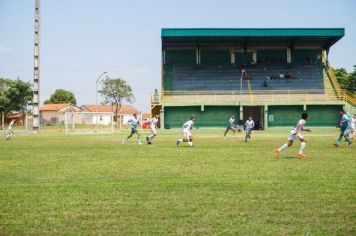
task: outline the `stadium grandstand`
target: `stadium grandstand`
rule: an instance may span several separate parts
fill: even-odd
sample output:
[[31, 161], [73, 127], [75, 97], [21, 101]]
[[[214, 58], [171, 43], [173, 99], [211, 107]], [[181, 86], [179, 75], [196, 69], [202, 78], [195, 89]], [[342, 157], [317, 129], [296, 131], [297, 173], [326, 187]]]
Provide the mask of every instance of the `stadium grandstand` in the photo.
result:
[[345, 32], [343, 28], [265, 28], [191, 29], [170, 28], [161, 30], [162, 48], [162, 76], [161, 93], [155, 93], [151, 100], [151, 114], [160, 113], [160, 126], [166, 128], [173, 128], [180, 127], [190, 114], [197, 115], [196, 127], [224, 127], [228, 118], [233, 113], [238, 120], [245, 120], [252, 115], [257, 124], [257, 129], [282, 126], [293, 126], [302, 111], [307, 111], [310, 117], [308, 123], [312, 126], [336, 126], [339, 119], [338, 110], [345, 108], [354, 111], [356, 103], [354, 95], [340, 88], [328, 60], [330, 48], [343, 37]]

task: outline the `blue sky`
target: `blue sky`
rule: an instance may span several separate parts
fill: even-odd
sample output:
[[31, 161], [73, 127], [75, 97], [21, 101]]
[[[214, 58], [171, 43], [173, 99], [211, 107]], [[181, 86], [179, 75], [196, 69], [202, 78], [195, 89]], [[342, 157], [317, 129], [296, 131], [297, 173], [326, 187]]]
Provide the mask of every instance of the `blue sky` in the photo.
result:
[[[344, 27], [347, 35], [331, 48], [330, 61], [334, 67], [344, 67], [350, 71], [356, 62], [356, 0], [300, 0], [296, 1], [270, 0], [241, 1], [233, 0], [177, 0], [165, 1], [161, 0], [149, 1], [129, 0], [41, 0], [41, 9], [42, 32], [41, 39], [41, 102], [48, 98], [57, 87], [75, 92], [79, 104], [95, 104], [95, 81], [101, 72], [108, 71], [112, 77], [122, 77], [133, 87], [136, 98], [135, 106], [144, 111], [149, 111], [149, 94], [156, 88], [160, 89], [160, 28], [165, 27]], [[0, 77], [14, 78], [18, 77], [27, 81], [32, 81], [34, 0], [0, 0]]]

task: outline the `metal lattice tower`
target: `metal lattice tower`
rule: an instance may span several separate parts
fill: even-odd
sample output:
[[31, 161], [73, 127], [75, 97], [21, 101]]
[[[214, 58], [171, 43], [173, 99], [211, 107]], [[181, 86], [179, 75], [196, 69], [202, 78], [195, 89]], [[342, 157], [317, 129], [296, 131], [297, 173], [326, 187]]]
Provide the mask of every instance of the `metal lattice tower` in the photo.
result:
[[33, 83], [34, 81], [33, 88], [33, 112], [32, 110], [33, 118], [33, 130], [38, 133], [40, 123], [39, 120], [40, 120], [39, 113], [39, 108], [40, 98], [39, 100], [40, 88], [40, 9], [39, 11], [40, 5], [40, 0], [35, 0], [35, 19], [34, 40], [34, 72]]

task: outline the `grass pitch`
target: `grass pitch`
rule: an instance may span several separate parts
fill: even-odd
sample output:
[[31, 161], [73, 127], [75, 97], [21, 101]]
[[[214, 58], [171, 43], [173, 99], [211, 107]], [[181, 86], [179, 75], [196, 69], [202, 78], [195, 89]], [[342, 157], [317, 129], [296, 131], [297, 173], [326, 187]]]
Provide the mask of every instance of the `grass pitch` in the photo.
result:
[[184, 144], [177, 148], [175, 142], [180, 133], [176, 130], [160, 131], [153, 145], [138, 146], [135, 139], [123, 146], [121, 139], [126, 136], [126, 132], [113, 135], [59, 135], [51, 134], [29, 135], [15, 135], [11, 141], [0, 140], [0, 234], [104, 234], [127, 235], [282, 235], [292, 234], [303, 235], [356, 235], [356, 146], [350, 149], [344, 144], [337, 150], [331, 146], [339, 134], [336, 128], [326, 129], [315, 128], [312, 133], [304, 133], [307, 140], [306, 159], [296, 159], [300, 143], [296, 142], [293, 147], [282, 153], [278, 161], [274, 156], [274, 149], [285, 143], [290, 129], [273, 129], [263, 132], [253, 132], [251, 142], [244, 143], [241, 133], [237, 139], [230, 138], [223, 140], [222, 135], [225, 130], [193, 130], [195, 148], [189, 148]]

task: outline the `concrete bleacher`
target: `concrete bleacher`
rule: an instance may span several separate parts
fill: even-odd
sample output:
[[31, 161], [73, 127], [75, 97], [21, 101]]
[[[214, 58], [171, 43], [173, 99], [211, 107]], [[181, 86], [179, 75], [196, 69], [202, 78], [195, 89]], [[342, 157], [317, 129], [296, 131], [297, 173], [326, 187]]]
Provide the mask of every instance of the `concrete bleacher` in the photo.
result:
[[[316, 65], [292, 65], [294, 66], [283, 64], [271, 64], [267, 65], [257, 65], [252, 68], [247, 68], [251, 91], [276, 90], [304, 90], [320, 90], [324, 89], [323, 77], [321, 68]], [[185, 91], [200, 90], [240, 90], [240, 84], [241, 70], [239, 66], [235, 65], [174, 65], [172, 75], [172, 87], [174, 91], [181, 90]], [[297, 79], [289, 79], [267, 80], [267, 77], [271, 77], [271, 75], [279, 75], [280, 73], [292, 75], [297, 77]], [[247, 80], [243, 80], [242, 90], [249, 90]], [[264, 87], [262, 82], [267, 81], [268, 87]]]

